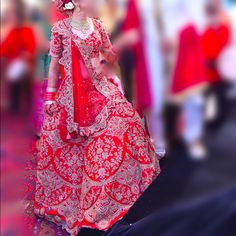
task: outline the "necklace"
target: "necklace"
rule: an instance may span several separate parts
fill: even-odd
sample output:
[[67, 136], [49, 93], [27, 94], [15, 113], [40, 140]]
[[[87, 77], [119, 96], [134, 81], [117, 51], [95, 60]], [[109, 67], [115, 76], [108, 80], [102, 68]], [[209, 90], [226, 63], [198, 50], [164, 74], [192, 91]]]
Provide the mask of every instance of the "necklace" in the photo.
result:
[[73, 29], [71, 30], [74, 30], [79, 37], [83, 39], [85, 38], [93, 32], [94, 28], [93, 23], [91, 18], [89, 18], [83, 21], [78, 21], [78, 22], [71, 20], [71, 25]]

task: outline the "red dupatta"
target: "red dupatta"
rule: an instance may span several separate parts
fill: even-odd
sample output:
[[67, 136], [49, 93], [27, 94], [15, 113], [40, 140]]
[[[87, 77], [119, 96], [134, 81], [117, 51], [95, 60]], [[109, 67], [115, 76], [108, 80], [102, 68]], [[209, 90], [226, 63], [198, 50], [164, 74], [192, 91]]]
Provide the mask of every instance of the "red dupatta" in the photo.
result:
[[89, 74], [89, 72], [82, 56], [78, 47], [75, 42], [74, 43], [72, 39], [72, 77], [73, 89], [74, 111], [74, 119], [75, 123], [78, 123], [80, 127], [88, 127], [94, 124], [96, 120], [97, 115], [101, 112], [106, 103], [106, 97], [99, 93], [96, 89]]

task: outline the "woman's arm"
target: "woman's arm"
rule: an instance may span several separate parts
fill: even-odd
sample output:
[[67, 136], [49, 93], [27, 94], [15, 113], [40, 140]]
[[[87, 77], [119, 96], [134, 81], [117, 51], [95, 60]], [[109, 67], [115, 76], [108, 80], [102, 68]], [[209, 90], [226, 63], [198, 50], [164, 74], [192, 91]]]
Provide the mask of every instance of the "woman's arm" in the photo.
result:
[[58, 79], [60, 75], [60, 68], [59, 59], [55, 57], [52, 57], [49, 69], [48, 80], [47, 90], [45, 96], [45, 112], [50, 115], [53, 115], [51, 108], [52, 104], [55, 103], [56, 88], [57, 88]]
[[49, 69], [48, 82], [48, 88], [51, 89], [56, 89], [57, 87], [58, 78], [60, 75], [60, 66], [59, 61], [62, 55], [62, 49], [63, 51], [62, 45], [62, 41], [61, 36], [58, 32], [57, 27], [57, 25], [54, 25], [52, 29], [52, 32], [50, 46], [50, 51], [49, 53], [51, 57], [51, 61]]
[[60, 75], [60, 69], [59, 58], [53, 57], [51, 59], [50, 68], [49, 66], [48, 81], [48, 85], [47, 87], [52, 89], [56, 89], [58, 81], [58, 79]]
[[51, 106], [55, 101], [56, 90], [60, 73], [60, 65], [59, 61], [61, 57], [62, 51], [62, 47], [61, 36], [57, 32], [55, 26], [54, 26], [52, 30], [52, 35], [50, 45], [50, 49], [51, 61], [49, 69], [47, 90], [45, 96], [45, 108], [47, 114], [52, 115], [52, 114], [51, 110], [50, 112]]

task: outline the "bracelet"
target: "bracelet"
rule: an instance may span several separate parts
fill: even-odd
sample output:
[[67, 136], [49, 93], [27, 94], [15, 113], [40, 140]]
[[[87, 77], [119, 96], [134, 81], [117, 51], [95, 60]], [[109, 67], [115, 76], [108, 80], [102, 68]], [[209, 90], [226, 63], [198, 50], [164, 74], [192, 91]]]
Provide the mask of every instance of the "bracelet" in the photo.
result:
[[54, 101], [45, 101], [45, 103], [43, 104], [47, 105], [51, 105], [56, 102]]
[[47, 101], [55, 101], [56, 95], [56, 93], [54, 92], [46, 92], [44, 96], [44, 100]]
[[55, 93], [56, 92], [56, 88], [48, 88], [47, 87], [46, 92], [51, 93], [51, 92]]

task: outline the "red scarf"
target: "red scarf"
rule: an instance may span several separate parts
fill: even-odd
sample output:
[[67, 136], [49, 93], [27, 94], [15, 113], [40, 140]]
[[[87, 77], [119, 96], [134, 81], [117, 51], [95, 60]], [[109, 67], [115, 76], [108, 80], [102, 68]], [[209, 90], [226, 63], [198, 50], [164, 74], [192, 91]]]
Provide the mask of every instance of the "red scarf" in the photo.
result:
[[87, 127], [93, 125], [97, 116], [102, 110], [106, 103], [106, 97], [99, 93], [96, 89], [89, 74], [89, 72], [87, 68], [83, 58], [76, 44], [72, 40], [72, 77], [73, 89], [74, 111], [74, 121], [79, 124], [80, 127]]

